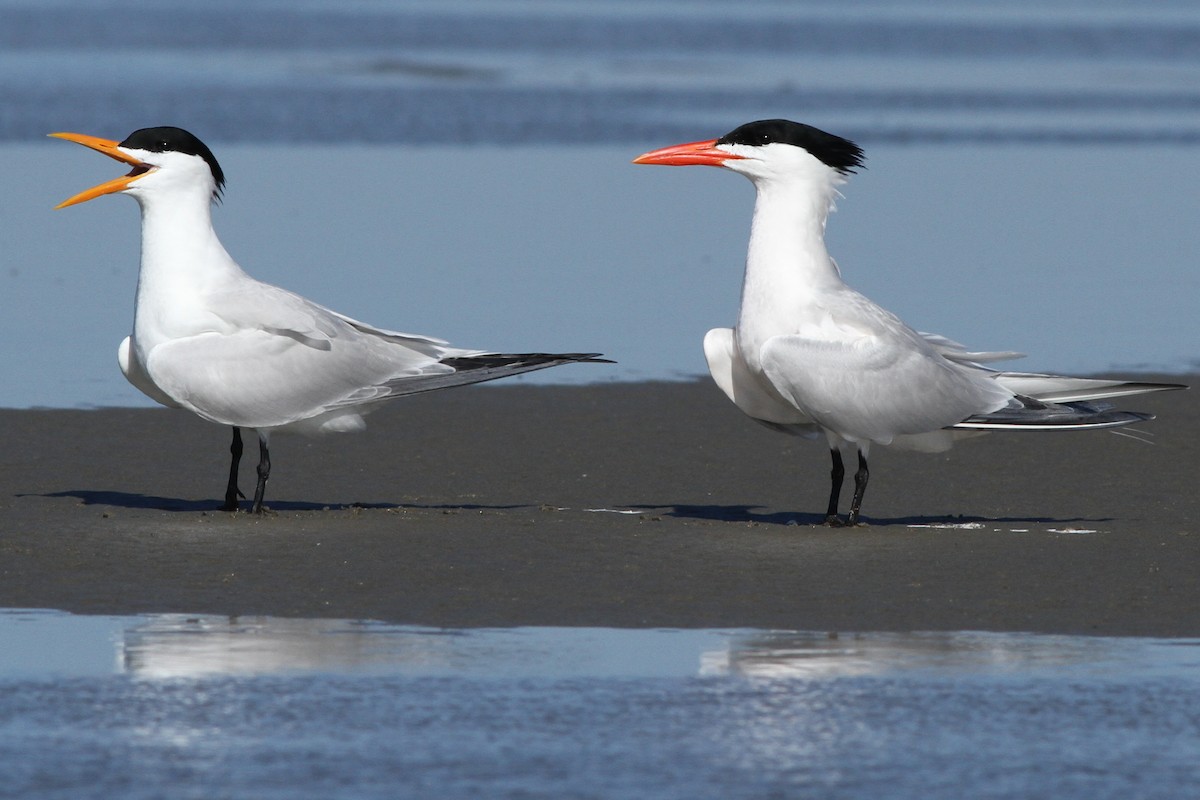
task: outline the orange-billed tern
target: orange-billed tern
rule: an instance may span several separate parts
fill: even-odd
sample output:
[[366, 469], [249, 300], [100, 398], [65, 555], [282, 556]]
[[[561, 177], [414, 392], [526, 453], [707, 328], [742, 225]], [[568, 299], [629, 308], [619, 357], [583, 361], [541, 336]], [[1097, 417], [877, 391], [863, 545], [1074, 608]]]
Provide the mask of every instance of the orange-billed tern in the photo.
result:
[[855, 143], [806, 125], [784, 120], [766, 120], [744, 124], [721, 138], [666, 147], [637, 157], [636, 164], [720, 166], [750, 178], [757, 190], [737, 326], [710, 330], [703, 345], [713, 380], [745, 414], [774, 429], [808, 437], [825, 436], [833, 458], [832, 483], [825, 523], [839, 525], [838, 506], [844, 471], [842, 451], [857, 452], [855, 491], [846, 524], [857, 525], [868, 476], [867, 456], [873, 444], [936, 452], [948, 449], [956, 438], [986, 430], [1072, 430], [1116, 427], [1150, 419], [1152, 415], [1114, 410], [1093, 400], [1185, 387], [1175, 384], [1144, 383], [994, 371], [981, 364], [1020, 356], [1016, 353], [973, 352], [943, 337], [919, 332], [845, 284], [823, 241], [826, 222], [845, 177], [863, 164], [863, 152]]
[[438, 339], [377, 328], [329, 310], [298, 295], [248, 276], [225, 250], [212, 227], [211, 206], [224, 187], [224, 173], [209, 148], [190, 132], [170, 126], [137, 130], [121, 142], [72, 133], [50, 135], [78, 143], [132, 166], [130, 173], [82, 192], [59, 204], [58, 209], [112, 193], [130, 194], [141, 206], [142, 250], [132, 334], [119, 345], [120, 370], [139, 390], [163, 405], [188, 409], [204, 419], [233, 427], [232, 460], [223, 510], [238, 510], [237, 474], [242, 448], [240, 428], [253, 429], [259, 434], [260, 460], [252, 511], [261, 514], [270, 465], [268, 439], [274, 431], [291, 431], [309, 434], [363, 430], [365, 414], [394, 397], [500, 378], [566, 363], [604, 361], [591, 353], [545, 354], [503, 354], [455, 348]]

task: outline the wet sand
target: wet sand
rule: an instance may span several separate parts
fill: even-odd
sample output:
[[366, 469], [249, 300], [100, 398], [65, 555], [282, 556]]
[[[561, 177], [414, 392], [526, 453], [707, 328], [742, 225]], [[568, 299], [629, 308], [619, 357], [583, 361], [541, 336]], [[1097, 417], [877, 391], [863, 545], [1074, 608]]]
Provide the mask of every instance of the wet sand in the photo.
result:
[[[987, 435], [939, 456], [877, 451], [861, 528], [831, 529], [819, 525], [829, 484], [825, 446], [772, 433], [745, 419], [708, 381], [567, 387], [477, 387], [408, 398], [372, 416], [366, 434], [315, 439], [275, 437], [267, 516], [217, 512], [223, 490], [229, 433], [182, 412], [159, 409], [0, 410], [0, 607], [53, 608], [85, 613], [173, 612], [359, 618], [438, 626], [565, 625], [663, 627], [748, 627], [840, 631], [977, 630], [1200, 637], [1200, 500], [1197, 489], [1200, 407], [1195, 390], [1132, 398], [1121, 405], [1160, 414], [1140, 429], [1153, 434], [1153, 446], [1109, 433]], [[242, 490], [252, 489], [254, 447], [247, 447]], [[1195, 376], [1157, 377], [1195, 385]]]

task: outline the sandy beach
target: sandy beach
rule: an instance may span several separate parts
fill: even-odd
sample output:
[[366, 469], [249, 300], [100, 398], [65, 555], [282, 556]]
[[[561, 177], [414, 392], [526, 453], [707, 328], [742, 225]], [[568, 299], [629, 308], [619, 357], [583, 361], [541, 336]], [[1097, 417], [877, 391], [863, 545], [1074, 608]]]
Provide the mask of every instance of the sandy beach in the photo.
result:
[[[1122, 405], [1160, 415], [1140, 428], [1153, 435], [1153, 445], [1109, 433], [988, 435], [939, 456], [877, 451], [861, 528], [836, 530], [818, 526], [827, 490], [828, 463], [824, 445], [771, 433], [740, 415], [708, 381], [567, 387], [483, 386], [408, 398], [370, 417], [367, 434], [314, 440], [277, 436], [264, 517], [217, 512], [227, 466], [228, 431], [181, 412], [162, 409], [0, 410], [3, 461], [0, 478], [0, 606], [102, 613], [174, 612], [358, 618], [438, 626], [748, 627], [817, 630], [978, 630], [1168, 636], [1200, 636], [1200, 504], [1195, 485], [1200, 414], [1194, 390], [1134, 398]], [[252, 489], [253, 461], [248, 446], [242, 490]], [[1155, 376], [1194, 385], [1195, 376]]]

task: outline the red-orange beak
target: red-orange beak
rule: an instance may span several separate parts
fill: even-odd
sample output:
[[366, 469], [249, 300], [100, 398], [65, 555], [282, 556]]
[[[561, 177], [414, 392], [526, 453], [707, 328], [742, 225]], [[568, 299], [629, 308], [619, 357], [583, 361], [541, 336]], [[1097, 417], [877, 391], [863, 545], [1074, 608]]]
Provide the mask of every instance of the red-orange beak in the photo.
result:
[[148, 165], [118, 149], [119, 142], [81, 134], [79, 133], [50, 133], [49, 136], [77, 143], [102, 153], [114, 159], [133, 166], [133, 171], [119, 178], [103, 183], [76, 195], [55, 206], [56, 210], [86, 201], [102, 195], [122, 191], [135, 180], [149, 172], [152, 168]]
[[744, 158], [715, 147], [718, 140], [714, 139], [671, 146], [646, 153], [633, 160], [633, 164], [682, 165], [696, 165], [723, 166], [726, 161]]

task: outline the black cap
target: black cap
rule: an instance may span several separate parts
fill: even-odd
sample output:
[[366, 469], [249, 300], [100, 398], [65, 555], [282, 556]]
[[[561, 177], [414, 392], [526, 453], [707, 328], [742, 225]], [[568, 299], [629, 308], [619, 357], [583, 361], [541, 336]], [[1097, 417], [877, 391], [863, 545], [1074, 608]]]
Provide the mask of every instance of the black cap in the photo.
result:
[[753, 146], [761, 146], [774, 143], [788, 144], [802, 148], [831, 168], [843, 174], [850, 173], [863, 166], [864, 158], [863, 150], [853, 142], [808, 125], [782, 119], [756, 121], [742, 125], [717, 140], [717, 144], [733, 144]]
[[222, 169], [210, 149], [198, 138], [186, 130], [176, 127], [165, 126], [139, 129], [130, 134], [119, 146], [153, 152], [178, 152], [202, 157], [209, 166], [216, 184], [216, 190], [219, 194], [225, 185], [225, 178]]

